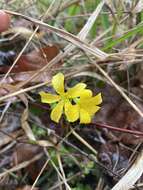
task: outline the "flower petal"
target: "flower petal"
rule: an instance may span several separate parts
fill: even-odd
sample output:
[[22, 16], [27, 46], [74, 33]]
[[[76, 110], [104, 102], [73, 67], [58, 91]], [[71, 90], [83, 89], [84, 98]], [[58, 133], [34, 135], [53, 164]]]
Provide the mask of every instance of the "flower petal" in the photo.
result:
[[54, 77], [53, 75], [52, 82], [53, 87], [58, 94], [63, 94], [64, 92], [64, 75], [61, 73], [56, 74]]
[[98, 105], [102, 103], [102, 97], [100, 92], [99, 94], [98, 94], [90, 99], [89, 101], [89, 105], [90, 104]]
[[92, 116], [101, 108], [98, 106], [90, 105], [92, 106], [87, 106], [85, 110]]
[[89, 113], [85, 110], [81, 108], [80, 111], [80, 123], [82, 123], [86, 124], [91, 122], [91, 117]]
[[67, 94], [69, 98], [75, 98], [80, 96], [80, 94], [83, 90], [84, 89], [86, 88], [86, 84], [84, 83], [79, 83], [77, 84], [73, 87], [68, 89]]
[[87, 97], [87, 98], [85, 97], [81, 97], [79, 102], [79, 106], [83, 109], [86, 110], [92, 117], [100, 108], [100, 107], [96, 105], [99, 105], [102, 101], [101, 93], [99, 93], [99, 94], [93, 97]]
[[46, 103], [52, 103], [56, 102], [60, 100], [60, 96], [58, 95], [53, 95], [49, 93], [46, 93], [42, 91], [42, 92], [39, 93], [41, 97], [41, 102]]
[[88, 89], [85, 89], [81, 91], [80, 95], [81, 99], [85, 99], [93, 97], [92, 96], [92, 91]]
[[78, 120], [79, 116], [79, 106], [77, 105], [72, 105], [70, 101], [67, 101], [65, 104], [65, 114], [67, 118], [68, 121], [71, 122], [76, 122], [74, 121]]
[[63, 112], [64, 102], [62, 101], [60, 101], [55, 107], [52, 111], [50, 116], [52, 120], [58, 123], [60, 119]]

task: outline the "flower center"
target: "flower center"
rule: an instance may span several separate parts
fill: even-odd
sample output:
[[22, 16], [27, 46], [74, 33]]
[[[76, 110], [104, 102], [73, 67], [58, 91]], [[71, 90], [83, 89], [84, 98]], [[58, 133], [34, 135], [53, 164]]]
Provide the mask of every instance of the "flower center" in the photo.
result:
[[68, 99], [67, 93], [63, 92], [65, 93], [63, 93], [60, 95], [62, 100], [65, 101]]

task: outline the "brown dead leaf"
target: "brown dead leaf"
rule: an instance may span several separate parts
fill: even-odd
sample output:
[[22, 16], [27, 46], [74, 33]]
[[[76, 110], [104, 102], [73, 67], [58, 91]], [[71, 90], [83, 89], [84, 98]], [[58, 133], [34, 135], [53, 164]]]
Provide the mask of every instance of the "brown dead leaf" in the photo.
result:
[[[35, 72], [36, 71], [28, 71], [26, 72], [22, 72], [10, 74], [3, 82], [3, 84], [14, 84], [16, 83], [25, 81], [29, 79]], [[51, 79], [51, 75], [49, 71], [47, 72], [42, 72], [42, 74], [38, 74], [40, 75], [29, 82], [33, 83], [38, 83], [48, 81]], [[0, 94], [4, 95], [7, 94], [7, 91], [1, 88], [0, 90]], [[0, 79], [1, 81], [1, 77]]]
[[35, 145], [28, 144], [22, 143], [20, 143], [16, 146], [15, 151], [12, 156], [13, 164], [16, 165], [25, 161], [27, 161], [31, 159], [36, 155], [41, 152], [42, 149], [39, 146]]
[[[28, 161], [32, 159], [34, 157], [42, 152], [42, 148], [38, 146], [29, 144], [21, 143], [16, 146], [15, 151], [12, 156], [12, 162], [14, 166], [15, 166], [26, 161]], [[38, 175], [44, 163], [44, 158], [39, 160], [38, 160], [34, 162], [27, 166], [29, 167], [25, 168], [25, 171], [28, 172], [30, 178], [34, 181]]]
[[[12, 70], [13, 73], [17, 73], [27, 71], [32, 71], [37, 70], [41, 68], [45, 65], [56, 56], [59, 52], [59, 50], [57, 46], [55, 45], [50, 45], [45, 47], [44, 47], [40, 49], [37, 51], [35, 50], [25, 55], [22, 55], [15, 66]], [[9, 70], [10, 66], [2, 66], [4, 67], [0, 67], [0, 71], [1, 73], [5, 73]], [[62, 62], [58, 63], [61, 64], [62, 64]]]

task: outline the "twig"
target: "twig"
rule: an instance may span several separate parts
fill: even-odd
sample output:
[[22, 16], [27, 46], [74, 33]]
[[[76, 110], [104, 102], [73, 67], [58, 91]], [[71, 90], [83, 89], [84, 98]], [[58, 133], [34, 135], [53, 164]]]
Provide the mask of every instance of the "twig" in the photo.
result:
[[91, 123], [91, 125], [94, 125], [99, 128], [105, 128], [110, 130], [117, 131], [119, 132], [133, 134], [131, 135], [143, 136], [143, 132], [132, 130], [127, 129], [123, 128], [114, 127], [109, 125], [97, 123]]

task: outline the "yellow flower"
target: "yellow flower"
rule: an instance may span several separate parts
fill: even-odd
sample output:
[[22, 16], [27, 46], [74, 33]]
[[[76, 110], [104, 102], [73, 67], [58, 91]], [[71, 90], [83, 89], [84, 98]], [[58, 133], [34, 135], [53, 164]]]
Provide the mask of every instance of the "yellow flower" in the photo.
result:
[[[90, 123], [93, 116], [100, 108], [98, 105], [102, 103], [102, 100], [101, 93], [95, 96], [92, 95], [92, 91], [88, 89], [84, 89], [86, 88], [86, 84], [82, 83], [79, 83], [73, 87], [68, 89], [66, 92], [64, 89], [64, 75], [61, 73], [57, 73], [52, 79], [52, 83], [53, 87], [57, 93], [56, 95], [50, 94], [51, 93], [40, 92], [41, 97], [41, 101], [44, 103], [49, 103], [49, 104], [53, 103], [57, 103], [55, 107], [53, 109], [51, 113], [51, 119], [56, 122], [58, 123], [63, 113], [65, 113], [66, 117], [69, 122], [73, 122], [79, 119], [80, 119], [80, 123]], [[74, 105], [71, 103], [72, 99], [75, 104]]]
[[47, 104], [55, 103], [57, 102], [56, 106], [53, 109], [50, 116], [52, 120], [58, 123], [61, 117], [63, 112], [64, 112], [69, 122], [73, 122], [77, 120], [79, 118], [79, 114], [78, 105], [72, 105], [71, 102], [72, 99], [80, 97], [80, 95], [86, 87], [86, 84], [82, 83], [78, 83], [78, 84], [71, 88], [69, 88], [65, 93], [64, 86], [64, 75], [61, 73], [57, 73], [52, 79], [52, 85], [55, 90], [58, 93], [55, 95], [49, 93], [41, 92], [40, 91], [41, 101], [44, 103], [49, 103]]
[[100, 108], [98, 105], [102, 103], [102, 100], [101, 93], [97, 94], [96, 96], [92, 97], [92, 92], [89, 90], [85, 90], [84, 93], [83, 92], [80, 96], [80, 99], [77, 100], [78, 109], [79, 115], [80, 123], [85, 123], [83, 124], [91, 123], [91, 120], [94, 115]]

